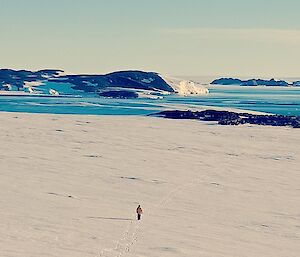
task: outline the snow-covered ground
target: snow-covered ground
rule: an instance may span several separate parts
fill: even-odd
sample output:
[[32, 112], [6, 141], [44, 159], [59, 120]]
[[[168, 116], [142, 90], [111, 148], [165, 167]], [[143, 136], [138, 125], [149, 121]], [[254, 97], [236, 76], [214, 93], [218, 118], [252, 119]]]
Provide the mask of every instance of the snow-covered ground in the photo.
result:
[[[230, 127], [185, 120], [172, 120], [144, 117], [46, 115], [13, 113], [0, 113], [0, 257], [155, 257], [159, 256], [168, 257], [298, 257], [300, 250], [299, 174], [300, 154], [300, 135], [298, 129], [251, 126]], [[135, 221], [135, 209], [139, 203], [145, 209], [141, 222]]]

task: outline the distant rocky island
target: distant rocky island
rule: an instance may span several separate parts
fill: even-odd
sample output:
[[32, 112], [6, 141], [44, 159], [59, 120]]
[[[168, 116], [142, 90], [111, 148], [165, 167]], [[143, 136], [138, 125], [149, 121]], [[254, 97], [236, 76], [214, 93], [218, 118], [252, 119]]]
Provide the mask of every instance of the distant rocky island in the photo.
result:
[[270, 126], [288, 126], [294, 128], [300, 128], [300, 116], [271, 115], [261, 115], [245, 113], [239, 113], [227, 111], [208, 110], [202, 111], [189, 111], [172, 110], [168, 111], [163, 111], [150, 116], [157, 116], [172, 119], [188, 119], [204, 121], [214, 121], [221, 125], [231, 125], [252, 124]]
[[255, 79], [243, 80], [236, 78], [220, 78], [211, 82], [212, 85], [230, 85], [249, 86], [281, 86], [285, 87], [290, 86], [300, 86], [300, 81], [289, 82], [282, 80], [278, 80], [272, 79], [268, 80], [260, 79]]
[[[158, 98], [168, 94], [197, 95], [208, 93], [208, 90], [202, 86], [196, 86], [193, 82], [185, 81], [177, 81], [177, 83], [173, 83], [172, 81], [167, 81], [157, 73], [153, 72], [135, 71], [120, 71], [102, 75], [91, 75], [87, 74], [79, 75], [70, 75], [66, 74], [61, 70], [48, 69], [36, 71], [0, 69], [0, 91], [27, 91], [33, 94], [38, 90], [42, 88], [44, 84], [49, 82], [57, 84], [69, 85], [71, 89], [79, 92], [94, 93], [98, 96], [116, 98], [134, 98], [141, 97]], [[48, 90], [53, 95], [59, 95], [59, 88]]]

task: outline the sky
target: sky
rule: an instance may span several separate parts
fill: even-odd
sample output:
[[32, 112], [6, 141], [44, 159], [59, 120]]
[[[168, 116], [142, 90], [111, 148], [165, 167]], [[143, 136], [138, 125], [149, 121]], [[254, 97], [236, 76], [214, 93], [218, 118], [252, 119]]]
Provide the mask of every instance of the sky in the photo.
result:
[[242, 76], [285, 77], [300, 77], [300, 0], [294, 0], [101, 0], [0, 0], [0, 68], [26, 69], [35, 70], [46, 68], [57, 68], [72, 73], [95, 73], [100, 74], [118, 70], [132, 69], [150, 71], [171, 75], [198, 76]]

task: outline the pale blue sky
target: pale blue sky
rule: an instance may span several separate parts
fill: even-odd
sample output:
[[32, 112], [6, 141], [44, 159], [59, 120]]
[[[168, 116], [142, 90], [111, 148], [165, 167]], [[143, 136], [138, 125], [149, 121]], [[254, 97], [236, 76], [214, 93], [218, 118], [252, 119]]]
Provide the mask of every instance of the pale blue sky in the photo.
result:
[[300, 0], [210, 0], [206, 1], [198, 0], [0, 0], [0, 67], [23, 69], [57, 68], [76, 73], [103, 73], [115, 70], [130, 69], [150, 70], [175, 75], [261, 76], [279, 77], [300, 76]]

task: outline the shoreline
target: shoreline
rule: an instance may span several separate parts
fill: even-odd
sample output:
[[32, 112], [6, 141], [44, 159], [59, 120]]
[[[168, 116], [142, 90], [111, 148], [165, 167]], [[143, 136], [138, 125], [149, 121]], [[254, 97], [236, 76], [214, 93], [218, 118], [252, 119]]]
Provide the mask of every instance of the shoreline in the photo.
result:
[[[275, 115], [277, 114], [270, 113], [251, 110], [241, 109], [226, 107], [208, 106], [204, 105], [180, 104], [176, 104], [160, 103], [159, 105], [163, 107], [161, 111], [166, 110], [171, 111], [175, 110], [188, 111], [188, 110], [195, 111], [214, 110], [219, 111], [226, 111], [240, 113], [247, 113], [257, 115]], [[0, 114], [3, 113], [14, 113], [35, 114], [47, 114], [52, 115], [50, 114], [59, 115], [64, 115], [95, 116], [142, 116], [146, 117], [150, 115], [148, 114], [96, 114], [98, 113], [92, 114], [88, 114], [82, 113], [84, 114], [62, 113], [38, 112], [31, 112], [9, 111], [4, 111], [0, 110]], [[153, 110], [153, 114], [157, 113], [157, 111]]]

